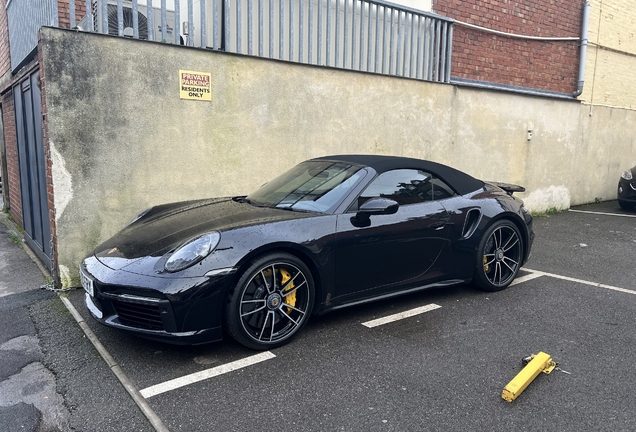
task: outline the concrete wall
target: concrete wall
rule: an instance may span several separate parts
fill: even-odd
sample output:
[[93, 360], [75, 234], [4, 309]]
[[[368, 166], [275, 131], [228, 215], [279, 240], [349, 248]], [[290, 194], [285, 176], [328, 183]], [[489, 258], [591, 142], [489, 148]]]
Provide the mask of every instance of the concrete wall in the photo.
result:
[[[328, 154], [349, 153], [395, 154], [430, 159], [456, 167], [482, 179], [520, 183], [528, 188], [527, 201], [532, 210], [541, 210], [614, 197], [619, 174], [632, 163], [624, 155], [636, 153], [636, 112], [599, 107], [592, 118], [578, 102], [545, 99], [252, 58], [202, 50], [63, 30], [43, 29], [41, 34], [49, 141], [54, 189], [55, 217], [60, 268], [65, 286], [77, 283], [77, 266], [83, 256], [122, 227], [128, 219], [148, 206], [170, 201], [248, 193], [301, 160]], [[179, 100], [178, 69], [212, 73], [212, 102]], [[527, 130], [531, 129], [534, 137], [528, 142]]]

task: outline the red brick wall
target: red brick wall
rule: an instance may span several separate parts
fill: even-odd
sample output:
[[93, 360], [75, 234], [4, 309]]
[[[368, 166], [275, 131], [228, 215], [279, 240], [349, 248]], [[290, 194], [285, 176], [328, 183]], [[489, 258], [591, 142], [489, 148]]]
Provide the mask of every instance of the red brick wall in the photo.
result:
[[10, 214], [16, 223], [23, 227], [22, 210], [21, 205], [18, 154], [14, 109], [13, 92], [9, 90], [2, 98], [2, 111], [4, 127], [4, 132], [7, 166], [7, 178], [3, 180], [9, 192], [10, 210]]
[[[70, 13], [69, 0], [58, 0], [58, 10], [59, 28], [71, 28], [70, 19]], [[75, 0], [75, 14], [76, 20], [75, 24], [81, 20], [85, 16], [86, 12], [86, 4], [85, 0]]]
[[[578, 41], [555, 42], [547, 41], [531, 41], [504, 37], [468, 28], [455, 24], [451, 72], [453, 77], [567, 93], [576, 91], [578, 72]], [[503, 32], [542, 37], [580, 37], [580, 32], [584, 0], [565, 1], [553, 0], [529, 0], [525, 1], [503, 0], [433, 0], [433, 10], [437, 13], [460, 21]]]

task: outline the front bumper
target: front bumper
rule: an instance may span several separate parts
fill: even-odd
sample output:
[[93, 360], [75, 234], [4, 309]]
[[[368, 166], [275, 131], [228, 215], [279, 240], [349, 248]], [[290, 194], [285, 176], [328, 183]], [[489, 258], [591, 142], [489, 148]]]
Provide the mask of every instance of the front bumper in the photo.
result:
[[636, 180], [626, 180], [621, 178], [618, 184], [617, 193], [617, 200], [630, 203], [636, 203]]
[[93, 295], [85, 294], [86, 305], [93, 318], [104, 325], [130, 332], [142, 337], [177, 344], [195, 344], [222, 340], [223, 302], [227, 288], [233, 277], [232, 271], [218, 273], [212, 276], [191, 278], [168, 278], [156, 276], [146, 276], [109, 268], [93, 257], [83, 260], [80, 270], [93, 283]]

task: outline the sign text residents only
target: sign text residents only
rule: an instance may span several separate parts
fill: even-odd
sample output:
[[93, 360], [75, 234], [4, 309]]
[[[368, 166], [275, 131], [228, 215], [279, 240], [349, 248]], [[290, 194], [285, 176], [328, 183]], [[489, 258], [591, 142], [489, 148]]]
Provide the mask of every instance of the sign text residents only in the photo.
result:
[[180, 94], [180, 98], [183, 99], [210, 101], [212, 100], [211, 83], [211, 73], [189, 71], [185, 70], [179, 70]]

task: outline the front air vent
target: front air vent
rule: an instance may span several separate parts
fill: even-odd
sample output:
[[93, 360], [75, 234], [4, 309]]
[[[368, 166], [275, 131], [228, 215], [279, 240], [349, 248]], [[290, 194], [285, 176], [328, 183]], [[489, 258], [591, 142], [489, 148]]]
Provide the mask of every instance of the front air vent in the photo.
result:
[[472, 236], [478, 226], [481, 219], [482, 214], [480, 209], [474, 208], [469, 210], [468, 210], [464, 224], [462, 233], [462, 237], [466, 239]]
[[164, 330], [164, 328], [158, 305], [134, 303], [114, 300], [113, 303], [114, 308], [122, 323], [129, 326], [143, 329], [156, 330]]

